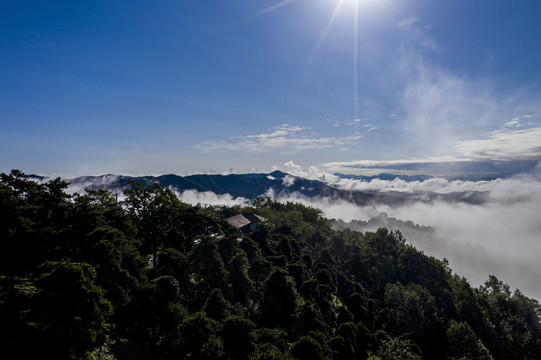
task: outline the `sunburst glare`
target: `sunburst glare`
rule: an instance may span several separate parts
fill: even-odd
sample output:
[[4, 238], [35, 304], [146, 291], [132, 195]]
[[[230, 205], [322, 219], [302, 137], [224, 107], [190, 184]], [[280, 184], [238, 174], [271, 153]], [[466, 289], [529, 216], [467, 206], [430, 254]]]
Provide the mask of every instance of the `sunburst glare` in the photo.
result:
[[[359, 84], [358, 63], [359, 35], [358, 37], [360, 13], [366, 14], [369, 9], [374, 7], [378, 4], [382, 4], [383, 0], [328, 0], [331, 11], [330, 16], [326, 24], [322, 30], [317, 43], [308, 58], [309, 64], [313, 59], [322, 44], [329, 35], [332, 28], [336, 23], [348, 18], [352, 21], [352, 29], [353, 37], [351, 50], [353, 54], [352, 62], [353, 78], [351, 84], [352, 88], [353, 107], [354, 117], [358, 119], [359, 113], [359, 99], [358, 90]], [[298, 0], [283, 0], [247, 16], [242, 21], [248, 21], [270, 13], [297, 2], [303, 2]]]

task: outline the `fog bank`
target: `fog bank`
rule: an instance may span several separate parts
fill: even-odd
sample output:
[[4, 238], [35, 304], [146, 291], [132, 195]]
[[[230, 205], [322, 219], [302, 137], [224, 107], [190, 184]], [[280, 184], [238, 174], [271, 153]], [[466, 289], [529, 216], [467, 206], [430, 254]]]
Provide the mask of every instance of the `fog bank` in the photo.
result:
[[186, 190], [181, 193], [176, 192], [176, 193], [180, 200], [186, 203], [193, 205], [197, 205], [199, 204], [205, 206], [209, 205], [228, 206], [233, 206], [237, 205], [246, 206], [250, 204], [250, 202], [248, 199], [241, 197], [234, 198], [231, 194], [218, 194], [209, 191], [205, 192], [199, 192], [195, 190]]
[[[349, 221], [353, 219], [368, 220], [384, 212], [389, 216], [402, 220], [410, 220], [417, 224], [432, 227], [437, 231], [435, 236], [427, 237], [426, 234], [410, 235], [406, 241], [428, 254], [440, 258], [447, 258], [454, 272], [466, 277], [473, 286], [481, 285], [491, 273], [514, 288], [518, 288], [527, 295], [541, 300], [541, 263], [538, 258], [541, 253], [541, 183], [532, 179], [510, 179], [474, 184], [455, 184], [489, 191], [489, 202], [482, 205], [476, 205], [464, 203], [451, 203], [439, 201], [427, 202], [418, 201], [410, 204], [396, 207], [378, 204], [361, 207], [343, 200], [336, 201], [326, 198], [307, 198], [298, 194], [284, 196], [267, 193], [279, 202], [294, 201], [323, 210], [326, 217]], [[392, 186], [400, 183], [406, 190], [410, 184], [412, 189], [419, 189], [423, 185], [418, 182], [406, 183], [390, 181], [386, 183]], [[381, 180], [365, 186], [381, 186]], [[433, 189], [432, 182], [428, 181], [427, 187]]]

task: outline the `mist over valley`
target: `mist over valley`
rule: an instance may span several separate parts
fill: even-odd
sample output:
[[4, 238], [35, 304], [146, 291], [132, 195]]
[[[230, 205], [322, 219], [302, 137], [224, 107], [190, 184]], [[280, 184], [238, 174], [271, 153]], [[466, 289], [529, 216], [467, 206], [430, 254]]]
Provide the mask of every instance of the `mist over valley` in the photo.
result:
[[105, 189], [123, 196], [122, 191], [132, 181], [147, 185], [155, 183], [171, 188], [184, 203], [205, 205], [246, 206], [259, 196], [266, 196], [283, 203], [296, 202], [322, 210], [325, 217], [330, 219], [333, 228], [340, 230], [346, 228], [364, 232], [385, 228], [399, 230], [410, 244], [430, 255], [448, 260], [453, 271], [465, 277], [475, 286], [483, 284], [490, 275], [494, 275], [530, 296], [541, 299], [541, 285], [538, 275], [541, 269], [537, 256], [541, 251], [541, 184], [536, 172], [489, 180], [476, 181], [456, 179], [449, 180], [430, 176], [405, 176], [386, 174], [381, 176], [357, 177], [328, 174], [314, 167], [306, 171], [289, 161], [281, 169], [270, 173], [230, 174], [202, 174], [186, 176], [171, 175], [134, 177], [116, 175], [88, 176], [68, 179], [70, 192], [82, 192], [86, 189]]

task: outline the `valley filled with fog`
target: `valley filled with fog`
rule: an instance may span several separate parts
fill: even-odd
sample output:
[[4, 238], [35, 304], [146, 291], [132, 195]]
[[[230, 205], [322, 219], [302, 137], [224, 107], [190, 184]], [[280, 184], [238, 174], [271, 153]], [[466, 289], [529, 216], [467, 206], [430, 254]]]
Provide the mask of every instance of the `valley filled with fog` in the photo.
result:
[[[399, 179], [362, 181], [340, 178], [318, 171], [315, 167], [304, 173], [300, 168], [296, 173], [290, 166], [287, 170], [292, 174], [284, 179], [284, 186], [292, 186], [296, 176], [323, 181], [336, 188], [360, 191], [377, 194], [401, 194], [409, 200], [396, 206], [374, 202], [363, 207], [347, 200], [324, 197], [309, 197], [296, 193], [282, 193], [270, 190], [265, 195], [281, 202], [299, 202], [322, 210], [328, 219], [338, 219], [348, 222], [352, 220], [366, 221], [379, 217], [380, 221], [361, 230], [368, 231], [375, 230], [380, 225], [394, 230], [398, 229], [406, 236], [407, 242], [428, 254], [441, 259], [447, 258], [454, 272], [466, 277], [475, 287], [485, 282], [489, 275], [495, 275], [501, 280], [508, 283], [512, 289], [518, 288], [527, 295], [541, 299], [541, 281], [538, 275], [541, 271], [541, 263], [538, 258], [541, 251], [541, 183], [535, 174], [511, 178], [477, 182], [465, 181], [452, 181], [436, 178], [419, 181], [407, 182]], [[239, 205], [249, 204], [249, 199], [235, 198], [228, 194], [219, 195], [211, 192], [201, 192], [187, 190], [178, 194], [181, 200], [190, 204]], [[461, 199], [469, 199], [472, 193], [482, 194], [482, 201], [473, 203]], [[442, 200], [438, 200], [438, 195], [449, 195]]]
[[[454, 272], [465, 277], [475, 286], [482, 284], [492, 275], [509, 284], [512, 289], [518, 288], [527, 295], [541, 299], [541, 280], [537, 277], [541, 270], [541, 263], [538, 259], [541, 249], [541, 174], [538, 167], [527, 174], [484, 181], [449, 180], [432, 176], [416, 181], [407, 181], [399, 176], [386, 180], [375, 177], [368, 180], [351, 178], [330, 174], [315, 167], [305, 169], [289, 161], [270, 174], [169, 176], [136, 178], [149, 182], [162, 181], [163, 186], [170, 187], [183, 202], [195, 205], [249, 206], [255, 196], [267, 196], [279, 202], [297, 202], [322, 210], [325, 217], [340, 222], [339, 229], [347, 226], [360, 232], [375, 231], [379, 227], [402, 231], [408, 243], [428, 254], [440, 259], [446, 258]], [[127, 183], [125, 178], [116, 174], [97, 177], [87, 177], [70, 180], [70, 193], [83, 192], [85, 188], [102, 188], [115, 192], [122, 199], [122, 189]], [[230, 194], [233, 187], [244, 191], [251, 196], [237, 196]], [[181, 188], [188, 179], [193, 183], [186, 188]], [[248, 192], [248, 186], [255, 186]], [[166, 177], [170, 182], [163, 182]]]

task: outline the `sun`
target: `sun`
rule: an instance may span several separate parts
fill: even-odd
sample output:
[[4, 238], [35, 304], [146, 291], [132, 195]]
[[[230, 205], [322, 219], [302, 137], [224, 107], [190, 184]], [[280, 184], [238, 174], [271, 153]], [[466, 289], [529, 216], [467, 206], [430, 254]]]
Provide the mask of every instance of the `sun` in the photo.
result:
[[367, 8], [371, 7], [377, 3], [379, 1], [375, 0], [340, 0], [338, 1], [343, 3], [343, 5], [349, 6], [353, 6], [356, 8]]

